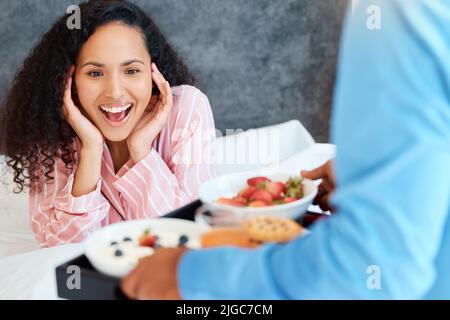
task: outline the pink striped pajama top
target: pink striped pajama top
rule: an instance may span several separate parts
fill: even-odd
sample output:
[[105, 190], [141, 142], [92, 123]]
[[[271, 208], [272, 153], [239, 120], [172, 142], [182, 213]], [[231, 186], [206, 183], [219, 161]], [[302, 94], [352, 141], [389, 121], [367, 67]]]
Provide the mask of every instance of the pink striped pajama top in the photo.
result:
[[[32, 229], [41, 247], [49, 247], [69, 243], [80, 242], [93, 232], [106, 225], [125, 220], [156, 218], [198, 198], [198, 188], [200, 184], [216, 175], [214, 156], [215, 126], [211, 109], [208, 99], [202, 92], [191, 86], [183, 85], [172, 88], [174, 102], [171, 114], [167, 124], [154, 141], [149, 155], [138, 163], [134, 163], [131, 157], [126, 164], [115, 174], [113, 163], [106, 142], [104, 146], [101, 169], [101, 177], [94, 192], [75, 198], [71, 193], [77, 162], [76, 160], [72, 169], [67, 169], [61, 159], [55, 159], [54, 183], [50, 184], [41, 183], [41, 193], [30, 192], [29, 203], [29, 216]], [[77, 137], [74, 146], [79, 153], [81, 144]]]

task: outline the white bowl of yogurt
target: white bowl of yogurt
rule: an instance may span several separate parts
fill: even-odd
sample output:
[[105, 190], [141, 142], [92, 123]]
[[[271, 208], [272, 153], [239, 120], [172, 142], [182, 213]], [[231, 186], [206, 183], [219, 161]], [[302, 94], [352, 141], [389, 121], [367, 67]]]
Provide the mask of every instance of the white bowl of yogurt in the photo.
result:
[[[174, 247], [185, 246], [191, 248], [199, 248], [201, 234], [209, 229], [207, 225], [202, 225], [186, 220], [167, 218], [159, 218], [161, 219], [143, 220], [136, 220], [113, 224], [99, 230], [90, 236], [85, 243], [85, 254], [91, 263], [98, 271], [111, 276], [121, 278], [128, 274], [131, 270], [135, 268], [140, 259], [153, 253], [156, 248], [161, 247]], [[140, 239], [146, 231], [155, 238], [155, 245], [149, 246], [140, 246]]]

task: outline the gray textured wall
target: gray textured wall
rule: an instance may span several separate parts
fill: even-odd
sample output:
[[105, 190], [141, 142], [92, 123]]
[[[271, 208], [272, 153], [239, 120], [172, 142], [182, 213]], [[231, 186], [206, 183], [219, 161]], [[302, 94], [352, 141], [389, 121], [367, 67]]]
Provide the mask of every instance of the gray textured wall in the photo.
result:
[[[134, 0], [148, 11], [191, 68], [199, 81], [198, 85], [209, 97], [213, 110], [217, 127], [222, 130], [226, 128], [252, 128], [281, 122], [291, 119], [300, 119], [317, 140], [323, 142], [328, 140], [329, 114], [341, 25], [348, 0]], [[81, 3], [76, 0], [0, 0], [0, 99], [2, 99], [16, 70], [39, 38], [71, 4]]]

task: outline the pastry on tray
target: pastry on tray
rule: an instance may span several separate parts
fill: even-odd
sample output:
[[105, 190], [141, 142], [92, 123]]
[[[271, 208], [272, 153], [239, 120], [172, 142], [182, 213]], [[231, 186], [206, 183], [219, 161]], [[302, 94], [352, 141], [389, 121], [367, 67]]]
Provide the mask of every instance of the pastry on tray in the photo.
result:
[[280, 243], [287, 242], [301, 235], [304, 231], [303, 227], [293, 220], [287, 218], [274, 216], [259, 216], [257, 217], [244, 220], [240, 225], [233, 227], [216, 227], [202, 234], [201, 239], [201, 247], [206, 248], [220, 246], [237, 246], [247, 248], [254, 248], [263, 244], [276, 242]]

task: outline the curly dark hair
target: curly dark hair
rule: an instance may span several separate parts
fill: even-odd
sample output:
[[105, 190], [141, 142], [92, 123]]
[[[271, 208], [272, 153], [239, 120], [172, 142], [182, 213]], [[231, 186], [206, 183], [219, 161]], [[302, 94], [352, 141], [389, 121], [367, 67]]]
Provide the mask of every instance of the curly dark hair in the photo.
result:
[[[65, 23], [71, 15], [66, 14], [57, 21], [32, 50], [17, 73], [2, 105], [1, 125], [3, 132], [3, 146], [8, 166], [13, 169], [13, 179], [16, 185], [14, 192], [19, 194], [27, 186], [39, 192], [39, 182], [52, 183], [55, 163], [55, 157], [59, 157], [69, 169], [73, 168], [75, 150], [71, 147], [76, 134], [64, 118], [62, 110], [64, 86], [64, 82], [76, 60], [82, 47], [98, 27], [113, 22], [119, 22], [138, 28], [142, 34], [152, 61], [156, 63], [160, 71], [171, 85], [194, 84], [194, 79], [186, 66], [165, 38], [163, 34], [148, 15], [136, 5], [123, 0], [92, 0], [79, 5], [81, 13], [81, 29], [70, 30]], [[73, 98], [77, 102], [77, 96], [72, 87]]]

